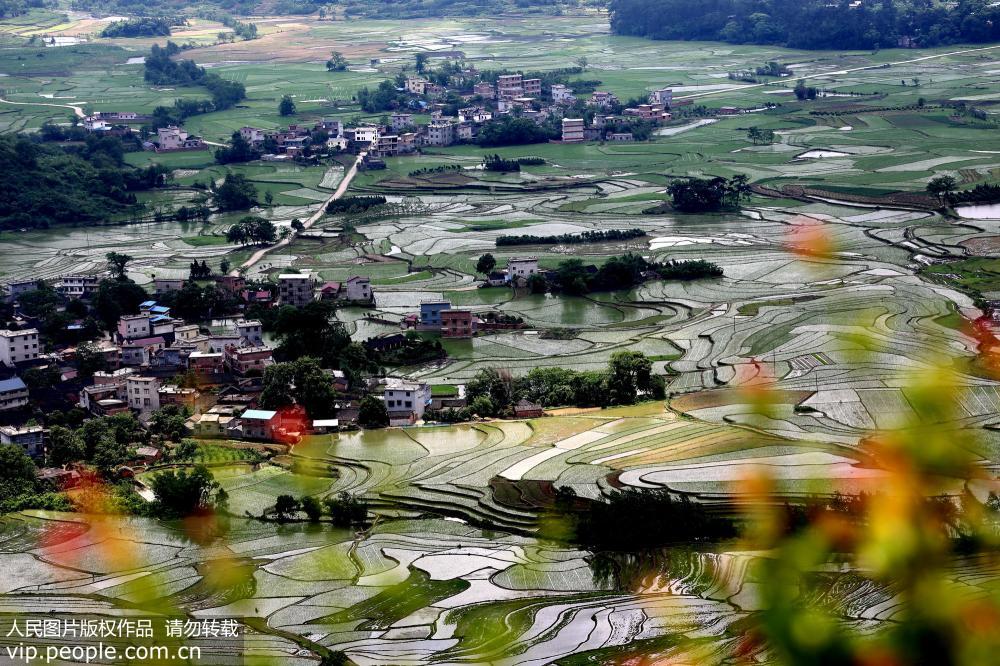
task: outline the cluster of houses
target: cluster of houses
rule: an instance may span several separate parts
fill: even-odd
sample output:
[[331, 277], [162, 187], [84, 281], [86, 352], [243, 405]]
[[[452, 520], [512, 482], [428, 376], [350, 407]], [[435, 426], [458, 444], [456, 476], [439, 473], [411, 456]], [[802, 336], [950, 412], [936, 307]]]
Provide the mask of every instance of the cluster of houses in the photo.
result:
[[[590, 141], [630, 142], [635, 140], [631, 132], [618, 132], [613, 129], [620, 118], [605, 112], [620, 104], [619, 100], [613, 93], [602, 91], [595, 91], [587, 102], [588, 106], [593, 107], [596, 111], [590, 124], [586, 124], [584, 118], [562, 118], [562, 142], [567, 143]], [[673, 100], [673, 89], [665, 88], [650, 92], [648, 103], [622, 109], [622, 118], [637, 118], [657, 125], [671, 121], [674, 117], [669, 109], [685, 104], [691, 104], [690, 100]]]
[[[126, 137], [136, 132], [132, 125], [141, 124], [151, 121], [150, 116], [133, 112], [117, 111], [99, 111], [83, 118], [82, 124], [87, 131], [96, 135]], [[144, 149], [159, 152], [170, 152], [204, 150], [208, 149], [208, 144], [199, 136], [191, 135], [182, 128], [171, 125], [157, 129], [156, 137], [143, 142]]]

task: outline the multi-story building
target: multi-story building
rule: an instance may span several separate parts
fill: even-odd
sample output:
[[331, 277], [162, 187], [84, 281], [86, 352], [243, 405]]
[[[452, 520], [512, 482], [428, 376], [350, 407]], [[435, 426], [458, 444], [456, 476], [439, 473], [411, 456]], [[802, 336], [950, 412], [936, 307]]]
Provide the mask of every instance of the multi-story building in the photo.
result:
[[263, 345], [263, 333], [261, 320], [251, 320], [239, 319], [234, 324], [234, 333], [240, 337], [241, 346], [259, 346]]
[[651, 104], [660, 105], [664, 107], [670, 107], [673, 102], [673, 90], [670, 88], [661, 89], [652, 91], [649, 96], [649, 103]]
[[157, 131], [157, 152], [161, 152], [187, 150], [201, 150], [207, 147], [203, 140], [197, 136], [190, 135], [184, 130], [175, 126], [161, 127]]
[[16, 364], [37, 359], [43, 351], [37, 328], [18, 330], [0, 330], [0, 360], [5, 366], [12, 367]]
[[157, 392], [158, 397], [161, 408], [167, 405], [180, 405], [192, 410], [195, 408], [199, 394], [198, 390], [194, 388], [184, 388], [172, 385], [160, 387]]
[[43, 427], [37, 425], [16, 427], [7, 425], [8, 426], [0, 426], [0, 444], [21, 446], [30, 457], [37, 459], [44, 457], [47, 432]]
[[475, 83], [473, 90], [475, 95], [477, 95], [489, 100], [495, 99], [496, 93], [494, 86], [492, 84], [485, 82]]
[[221, 352], [209, 352], [197, 351], [191, 353], [188, 357], [188, 368], [201, 376], [208, 376], [220, 374], [224, 371], [224, 354]]
[[234, 374], [245, 375], [249, 373], [262, 374], [266, 368], [274, 364], [272, 348], [265, 346], [257, 347], [229, 347], [225, 352], [226, 363]]
[[128, 366], [144, 366], [149, 365], [154, 354], [158, 351], [166, 346], [166, 342], [163, 337], [157, 336], [141, 338], [135, 339], [128, 343], [122, 345], [122, 364]]
[[387, 410], [391, 417], [393, 413], [407, 412], [417, 419], [422, 417], [431, 399], [431, 390], [429, 385], [425, 383], [413, 382], [398, 380], [389, 380], [384, 389], [384, 398]]
[[408, 77], [405, 82], [405, 89], [408, 93], [421, 96], [425, 94], [429, 82], [427, 80], [417, 77]]
[[300, 307], [305, 305], [313, 300], [314, 278], [309, 274], [282, 274], [278, 276], [279, 288], [279, 300], [282, 304]]
[[427, 132], [426, 141], [427, 145], [444, 147], [452, 145], [455, 140], [455, 132], [453, 123], [443, 121], [429, 123], [427, 127]]
[[380, 135], [372, 148], [370, 155], [382, 157], [392, 157], [399, 155], [399, 139], [397, 135]]
[[69, 298], [78, 298], [90, 296], [96, 292], [99, 286], [100, 280], [99, 276], [89, 275], [67, 275], [62, 277], [56, 282], [55, 288], [59, 293]]
[[551, 87], [551, 94], [553, 102], [557, 104], [572, 104], [577, 99], [568, 86], [561, 84], [553, 84]]
[[442, 328], [442, 333], [443, 337], [452, 338], [466, 338], [473, 337], [476, 331], [476, 319], [470, 310], [445, 310], [441, 312]]
[[129, 407], [135, 411], [144, 412], [157, 411], [160, 407], [159, 394], [160, 380], [155, 377], [131, 375], [126, 378], [126, 391]]
[[370, 278], [363, 276], [352, 276], [340, 286], [346, 300], [353, 302], [371, 302], [373, 299]]
[[527, 280], [530, 276], [539, 273], [538, 260], [536, 257], [528, 257], [524, 258], [511, 258], [508, 262], [508, 276], [510, 280]]
[[542, 83], [541, 79], [533, 78], [535, 79], [523, 79], [522, 84], [522, 95], [528, 97], [540, 97], [542, 93]]
[[117, 332], [120, 340], [127, 341], [150, 337], [152, 334], [152, 325], [150, 316], [146, 314], [122, 316], [118, 321]]
[[366, 147], [377, 141], [380, 132], [378, 126], [361, 126], [345, 130], [345, 136], [351, 141]]
[[26, 407], [29, 401], [29, 394], [26, 384], [17, 376], [6, 380], [0, 380], [0, 411], [7, 411], [20, 409]]
[[390, 123], [393, 131], [398, 131], [404, 129], [413, 125], [412, 114], [406, 113], [393, 113], [390, 117]]
[[440, 331], [442, 324], [441, 313], [446, 310], [451, 310], [451, 302], [446, 300], [430, 301], [421, 302], [420, 307], [420, 329]]
[[630, 142], [634, 141], [634, 135], [630, 132], [609, 132], [606, 138], [608, 142]]
[[564, 118], [562, 121], [562, 142], [579, 142], [583, 141], [585, 137], [584, 132], [584, 119], [576, 119]]
[[620, 101], [613, 93], [600, 91], [595, 91], [592, 95], [591, 99], [587, 104], [603, 109], [607, 109]]
[[509, 75], [500, 75], [498, 78], [497, 88], [498, 96], [502, 98], [509, 98], [518, 97], [523, 94], [523, 77], [519, 74], [511, 74]]

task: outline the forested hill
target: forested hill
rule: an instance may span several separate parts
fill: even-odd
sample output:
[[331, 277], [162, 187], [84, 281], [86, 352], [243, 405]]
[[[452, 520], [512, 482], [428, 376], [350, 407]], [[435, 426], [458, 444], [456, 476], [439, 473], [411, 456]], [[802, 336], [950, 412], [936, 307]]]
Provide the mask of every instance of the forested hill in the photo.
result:
[[979, 43], [1000, 41], [1000, 6], [992, 0], [961, 0], [955, 4], [928, 0], [740, 0], [609, 0], [612, 30], [617, 34], [667, 40], [717, 40], [731, 43], [770, 44], [805, 49], [868, 49], [897, 47], [902, 39], [915, 40], [916, 45], [925, 47], [956, 43]]

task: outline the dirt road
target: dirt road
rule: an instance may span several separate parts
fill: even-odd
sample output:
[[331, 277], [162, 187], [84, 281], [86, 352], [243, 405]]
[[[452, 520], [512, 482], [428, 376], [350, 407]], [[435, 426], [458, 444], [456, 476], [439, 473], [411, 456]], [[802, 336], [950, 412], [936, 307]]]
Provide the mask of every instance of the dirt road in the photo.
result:
[[[324, 215], [327, 204], [342, 197], [347, 190], [352, 180], [356, 175], [360, 165], [367, 153], [362, 152], [347, 172], [335, 191], [328, 199], [324, 201], [316, 212], [303, 222], [305, 229], [309, 228]], [[269, 253], [274, 250], [288, 245], [297, 233], [293, 231], [290, 235], [273, 245], [258, 250], [237, 268], [231, 271], [231, 275], [238, 275], [241, 269], [248, 269], [253, 266]]]

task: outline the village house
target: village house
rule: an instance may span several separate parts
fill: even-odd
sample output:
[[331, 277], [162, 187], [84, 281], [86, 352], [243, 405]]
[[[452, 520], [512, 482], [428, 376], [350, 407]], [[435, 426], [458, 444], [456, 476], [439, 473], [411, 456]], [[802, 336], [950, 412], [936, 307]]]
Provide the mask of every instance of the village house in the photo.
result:
[[394, 420], [399, 424], [412, 423], [422, 418], [427, 406], [431, 399], [431, 390], [429, 385], [425, 383], [407, 381], [391, 378], [387, 382], [384, 388], [383, 395], [387, 410], [390, 416], [390, 423]]
[[538, 260], [536, 257], [517, 258], [509, 258], [507, 269], [508, 275], [508, 279], [513, 282], [519, 282], [526, 281], [530, 276], [539, 273]]
[[175, 126], [160, 127], [157, 132], [156, 152], [161, 152], [195, 150], [203, 150], [208, 147], [201, 138], [197, 136], [190, 135], [184, 130]]
[[542, 406], [522, 398], [514, 407], [514, 413], [517, 418], [536, 418], [544, 416], [544, 410]]
[[159, 388], [157, 392], [159, 403], [162, 408], [168, 405], [176, 405], [185, 407], [192, 411], [195, 409], [200, 394], [198, 390], [194, 388], [184, 388], [173, 385], [166, 385]]
[[273, 364], [273, 350], [265, 345], [255, 347], [228, 347], [225, 352], [225, 360], [226, 364], [234, 374], [242, 376], [252, 372], [262, 374], [266, 368]]
[[17, 364], [35, 360], [39, 358], [43, 349], [38, 330], [34, 328], [19, 330], [0, 330], [0, 363], [8, 367], [13, 367]]
[[159, 350], [166, 347], [166, 342], [163, 337], [157, 336], [152, 337], [138, 338], [122, 345], [122, 364], [128, 366], [149, 366], [154, 354]]
[[233, 325], [235, 334], [240, 336], [240, 346], [260, 346], [264, 344], [263, 339], [263, 330], [261, 321], [257, 320], [251, 320], [239, 319]]
[[216, 285], [222, 290], [230, 294], [237, 294], [244, 290], [246, 285], [246, 280], [242, 276], [236, 275], [220, 275], [215, 278]]
[[567, 143], [572, 142], [579, 142], [584, 141], [584, 119], [574, 119], [564, 118], [562, 121], [562, 141]]
[[522, 79], [522, 95], [526, 97], [541, 97], [542, 91], [542, 79], [534, 78], [532, 79]]
[[92, 275], [78, 275], [74, 274], [60, 277], [54, 286], [57, 292], [68, 298], [79, 298], [88, 297], [94, 294], [99, 289], [100, 277]]
[[431, 122], [427, 127], [427, 133], [425, 141], [427, 145], [432, 146], [444, 147], [452, 145], [455, 141], [455, 129], [452, 123], [445, 121]]
[[607, 134], [606, 140], [610, 142], [622, 143], [623, 142], [633, 142], [634, 138], [633, 134], [629, 132], [612, 132]]
[[341, 285], [345, 300], [356, 303], [364, 302], [368, 303], [373, 301], [373, 291], [372, 293], [370, 278], [363, 276], [350, 276], [348, 280]]
[[425, 94], [429, 82], [427, 80], [417, 77], [407, 77], [404, 86], [406, 92], [410, 94], [421, 96]]
[[39, 459], [43, 458], [45, 453], [45, 444], [48, 432], [42, 426], [36, 425], [13, 426], [5, 425], [0, 427], [0, 444], [20, 446], [30, 458]]
[[239, 419], [239, 424], [242, 430], [243, 439], [268, 441], [272, 439], [280, 423], [280, 418], [278, 412], [270, 410], [262, 410], [252, 409], [244, 412]]
[[576, 98], [572, 91], [568, 86], [561, 84], [552, 84], [550, 91], [553, 103], [563, 105], [572, 105], [576, 100]]
[[279, 294], [279, 300], [282, 305], [292, 305], [298, 307], [305, 305], [313, 300], [314, 280], [310, 274], [281, 274], [278, 276]]
[[186, 283], [186, 280], [182, 278], [154, 278], [154, 294], [157, 296], [161, 296], [172, 291], [180, 291]]
[[361, 126], [345, 130], [344, 136], [352, 142], [363, 148], [367, 148], [378, 139], [380, 132], [378, 126]]
[[397, 131], [413, 126], [413, 116], [409, 113], [393, 113], [390, 117], [390, 125], [393, 131]]
[[27, 407], [29, 402], [29, 392], [27, 386], [20, 377], [15, 376], [9, 379], [0, 380], [0, 411], [9, 411], [21, 409]]
[[519, 74], [510, 74], [508, 75], [501, 75], [498, 77], [497, 90], [499, 98], [512, 98], [522, 96], [524, 91], [522, 82], [524, 78]]
[[39, 287], [41, 281], [34, 279], [29, 280], [15, 281], [7, 283], [3, 286], [5, 299], [9, 301], [15, 301], [22, 295], [29, 292], [36, 291]]
[[479, 82], [474, 85], [473, 89], [474, 95], [480, 96], [488, 100], [492, 100], [495, 99], [496, 95], [495, 89], [493, 85], [487, 82]]
[[442, 330], [442, 336], [446, 338], [469, 338], [474, 336], [476, 331], [476, 317], [468, 310], [455, 310], [449, 309], [441, 312]]
[[609, 92], [595, 91], [588, 102], [588, 105], [603, 109], [607, 109], [620, 102], [614, 94]]
[[158, 393], [161, 383], [158, 378], [153, 377], [130, 375], [126, 380], [126, 390], [129, 407], [133, 410], [140, 412], [149, 412], [158, 410], [160, 406]]
[[152, 326], [149, 314], [140, 314], [138, 315], [125, 315], [120, 318], [117, 325], [117, 336], [120, 341], [129, 341], [137, 339], [150, 337], [152, 333]]
[[380, 135], [372, 148], [372, 156], [388, 157], [398, 156], [399, 151], [398, 136], [385, 134], [387, 135]]
[[441, 313], [446, 310], [450, 310], [452, 305], [450, 301], [446, 300], [424, 301], [420, 303], [419, 330], [428, 330], [441, 331], [442, 323]]
[[651, 92], [649, 96], [649, 103], [651, 104], [663, 106], [665, 108], [669, 108], [673, 103], [673, 90], [670, 88], [663, 88]]
[[220, 374], [224, 371], [224, 356], [222, 352], [217, 352], [197, 351], [190, 354], [188, 358], [188, 368], [201, 377], [207, 377]]

